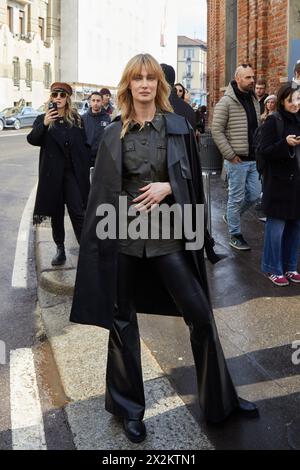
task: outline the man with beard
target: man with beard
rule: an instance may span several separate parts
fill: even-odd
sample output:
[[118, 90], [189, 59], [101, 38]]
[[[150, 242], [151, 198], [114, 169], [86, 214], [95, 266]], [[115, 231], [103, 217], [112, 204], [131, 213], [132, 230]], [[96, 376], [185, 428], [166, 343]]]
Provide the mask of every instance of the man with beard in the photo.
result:
[[267, 85], [266, 80], [262, 79], [258, 79], [255, 86], [255, 90], [256, 96], [259, 102], [260, 108], [260, 114], [264, 114], [263, 113], [265, 110], [265, 100], [268, 96], [268, 94], [266, 92]]
[[103, 102], [102, 95], [98, 92], [93, 92], [90, 97], [90, 107], [87, 113], [85, 113], [82, 117], [84, 124], [87, 137], [87, 142], [91, 148], [91, 152], [90, 167], [94, 167], [97, 151], [104, 132], [105, 127], [110, 124], [111, 120], [110, 116], [102, 107]]
[[234, 80], [229, 85], [227, 90], [215, 108], [212, 126], [212, 135], [214, 140], [225, 160], [224, 164], [227, 172], [228, 180], [228, 197], [227, 212], [223, 217], [224, 222], [228, 224], [230, 238], [229, 245], [238, 250], [251, 250], [241, 231], [241, 217], [255, 202], [260, 197], [261, 185], [256, 167], [255, 155], [253, 143], [253, 135], [260, 122], [260, 107], [254, 92], [254, 73], [250, 64], [243, 64], [237, 67]]

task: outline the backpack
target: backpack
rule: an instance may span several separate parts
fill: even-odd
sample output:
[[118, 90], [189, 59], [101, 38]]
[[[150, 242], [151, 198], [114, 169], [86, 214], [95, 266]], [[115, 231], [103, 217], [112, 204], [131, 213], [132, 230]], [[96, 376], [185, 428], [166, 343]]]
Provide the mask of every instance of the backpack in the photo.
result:
[[[264, 123], [258, 127], [255, 131], [253, 137], [253, 144], [255, 155], [256, 163], [256, 167], [258, 172], [260, 176], [263, 174], [264, 170], [266, 167], [266, 161], [264, 156], [261, 152], [262, 127], [265, 125]], [[276, 117], [276, 121], [277, 135], [281, 137], [282, 137], [284, 132], [284, 122], [279, 112], [272, 113], [274, 114], [272, 115]]]

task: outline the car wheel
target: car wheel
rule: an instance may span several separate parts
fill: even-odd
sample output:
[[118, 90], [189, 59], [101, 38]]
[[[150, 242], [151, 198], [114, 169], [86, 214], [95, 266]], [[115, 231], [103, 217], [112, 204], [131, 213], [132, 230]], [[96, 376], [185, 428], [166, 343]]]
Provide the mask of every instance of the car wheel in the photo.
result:
[[14, 126], [15, 130], [19, 130], [21, 128], [21, 124], [19, 120], [17, 119], [15, 122]]
[[2, 120], [0, 118], [0, 131], [2, 131], [4, 127], [4, 124]]

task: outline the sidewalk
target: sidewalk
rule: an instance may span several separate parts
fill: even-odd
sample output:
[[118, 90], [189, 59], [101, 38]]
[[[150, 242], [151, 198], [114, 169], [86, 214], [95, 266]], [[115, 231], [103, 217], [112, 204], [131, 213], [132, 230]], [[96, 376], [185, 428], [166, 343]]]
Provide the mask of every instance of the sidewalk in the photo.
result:
[[258, 403], [261, 414], [260, 420], [232, 422], [216, 429], [206, 427], [199, 417], [192, 355], [190, 349], [188, 334], [180, 318], [173, 319], [144, 315], [139, 316], [140, 329], [142, 339], [143, 365], [147, 404], [146, 421], [148, 432], [148, 439], [138, 447], [124, 438], [120, 425], [104, 409], [104, 400], [107, 332], [99, 328], [76, 325], [68, 323], [78, 250], [72, 231], [67, 224], [67, 264], [62, 268], [51, 269], [51, 264], [54, 248], [49, 227], [44, 226], [37, 229], [37, 265], [39, 280], [39, 303], [41, 315], [61, 378], [65, 393], [69, 400], [66, 411], [77, 449], [182, 449], [189, 450], [213, 448], [222, 449], [300, 449], [300, 365], [292, 365], [292, 342], [300, 339], [300, 286], [292, 285], [286, 288], [276, 288], [259, 271], [264, 224], [258, 220], [254, 211], [249, 213], [243, 220], [245, 238], [252, 248], [252, 252], [240, 253], [228, 247], [227, 227], [221, 219], [226, 203], [226, 192], [220, 179], [216, 176], [212, 183], [213, 235], [216, 241], [216, 251], [224, 255], [224, 259], [215, 265], [207, 265], [215, 316], [225, 354], [239, 394]]
[[45, 224], [37, 229], [36, 250], [37, 269], [39, 282], [38, 294], [39, 312], [43, 322], [46, 336], [50, 342], [55, 361], [61, 378], [63, 388], [68, 401], [65, 409], [76, 448], [94, 450], [128, 450], [135, 449], [160, 450], [171, 449], [182, 450], [213, 449], [213, 446], [172, 386], [160, 367], [142, 340], [142, 357], [147, 407], [145, 418], [148, 434], [146, 440], [141, 444], [131, 444], [124, 435], [120, 423], [104, 410], [105, 379], [108, 332], [101, 328], [70, 324], [69, 319], [77, 258], [78, 248], [68, 220], [66, 218], [67, 248], [67, 262], [64, 267], [51, 268], [51, 259], [55, 250], [52, 240], [50, 227]]

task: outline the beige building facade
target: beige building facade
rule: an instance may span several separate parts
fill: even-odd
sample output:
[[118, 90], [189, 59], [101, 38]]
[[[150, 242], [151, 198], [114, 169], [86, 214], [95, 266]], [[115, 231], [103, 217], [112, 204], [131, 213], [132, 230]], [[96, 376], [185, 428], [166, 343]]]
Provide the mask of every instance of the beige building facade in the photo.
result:
[[60, 0], [0, 0], [0, 110], [6, 107], [10, 107], [18, 103], [22, 100], [27, 104], [37, 108], [45, 102], [49, 94], [49, 87], [52, 81], [60, 79], [59, 61], [60, 47]]
[[171, 63], [176, 68], [177, 54], [177, 11], [172, 0], [153, 0], [148, 5], [141, 0], [67, 0], [0, 0], [0, 112], [3, 108], [12, 106], [23, 100], [25, 104], [38, 108], [48, 99], [50, 83], [59, 80], [69, 82], [72, 86], [75, 93], [75, 99], [81, 99], [92, 90], [108, 86], [114, 94], [126, 63], [133, 55], [142, 52], [149, 52], [156, 57], [159, 62]]
[[191, 94], [191, 102], [195, 101], [199, 104], [206, 104], [206, 88], [207, 66], [207, 47], [206, 43], [198, 39], [192, 39], [185, 36], [178, 36], [178, 49], [177, 72], [177, 82], [182, 83], [184, 87], [188, 89]]

